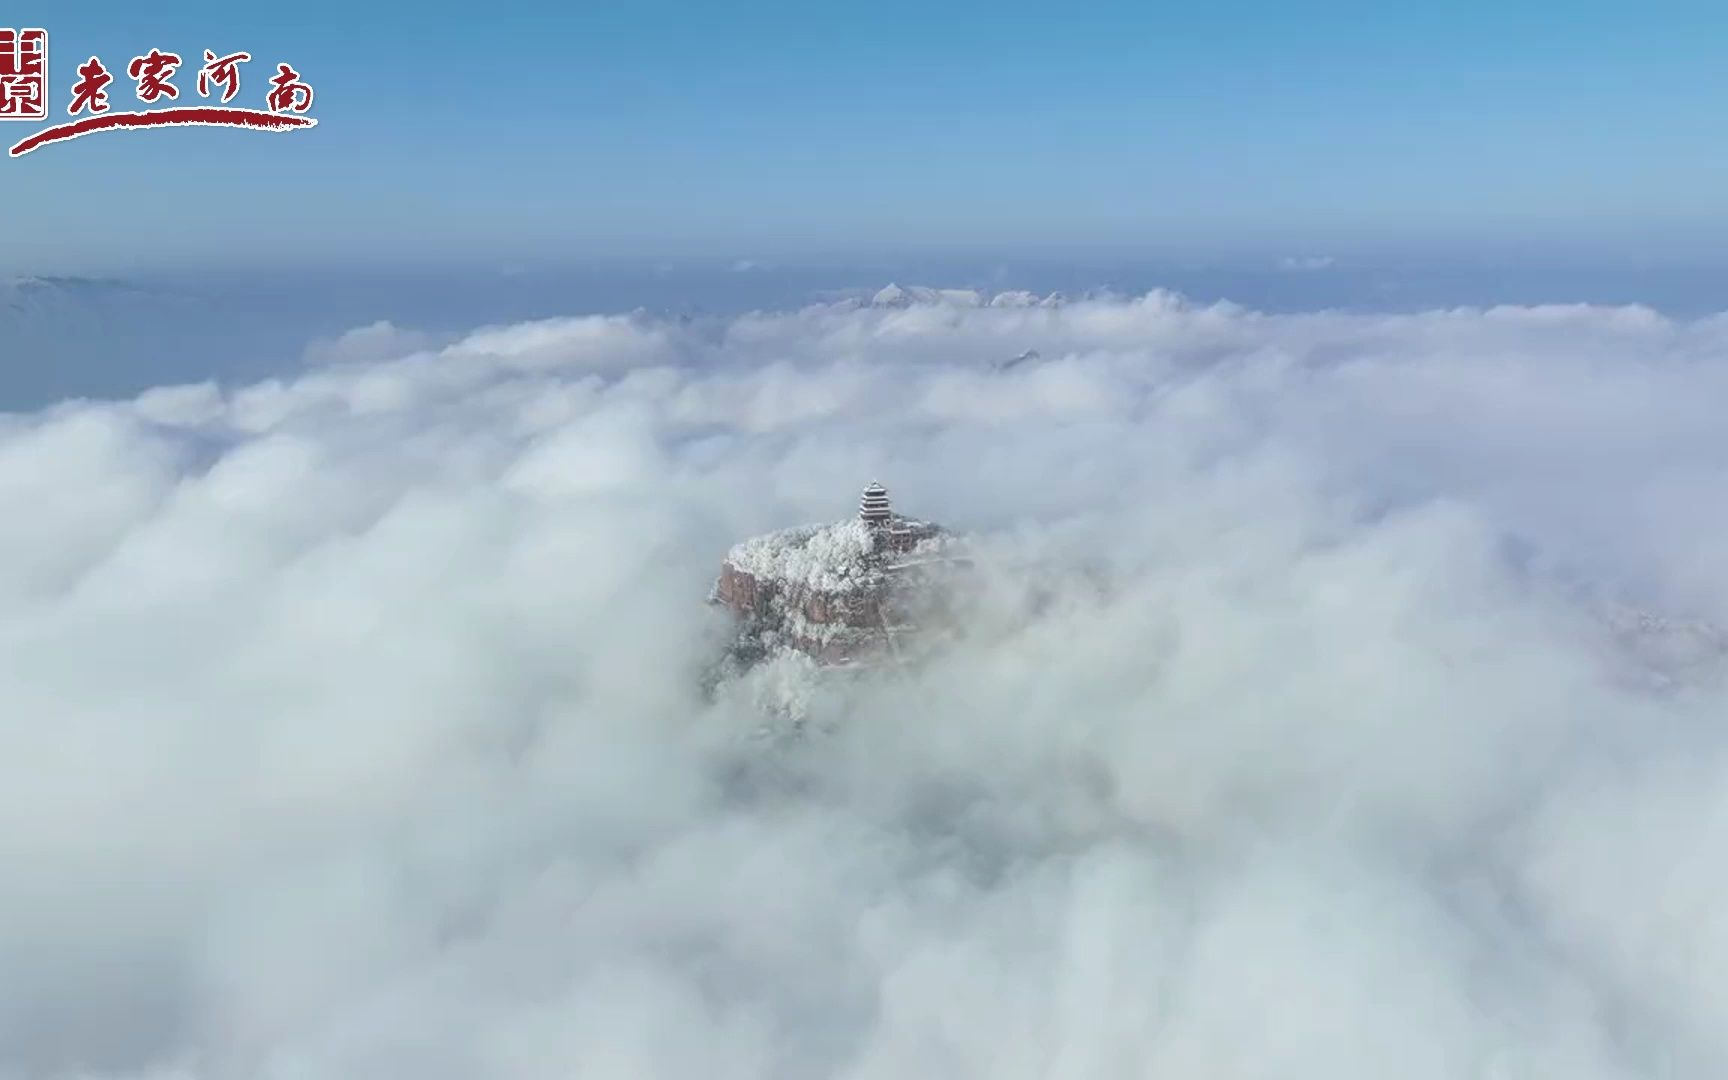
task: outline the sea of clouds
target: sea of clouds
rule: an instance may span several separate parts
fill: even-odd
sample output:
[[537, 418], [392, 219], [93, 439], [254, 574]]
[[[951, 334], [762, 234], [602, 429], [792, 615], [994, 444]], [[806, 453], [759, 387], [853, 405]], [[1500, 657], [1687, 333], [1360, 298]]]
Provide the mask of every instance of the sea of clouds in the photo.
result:
[[[0, 422], [0, 1078], [308, 1080], [490, 1078], [1528, 1078], [1717, 1077], [1728, 1071], [1728, 711], [1704, 625], [1728, 621], [1728, 319], [1675, 320], [1641, 308], [1554, 307], [1275, 316], [1156, 294], [1045, 304], [933, 294], [889, 308], [848, 302], [707, 321], [593, 316], [482, 329], [452, 340], [378, 324], [312, 347], [305, 370], [251, 386], [164, 386], [123, 402], [74, 401]], [[900, 508], [976, 533], [990, 582], [967, 639], [926, 667], [894, 677], [804, 685], [812, 735], [764, 741], [750, 694], [703, 695], [701, 675], [729, 630], [704, 599], [722, 553], [743, 535], [847, 515], [867, 480], [887, 483]], [[1679, 660], [1613, 631], [1635, 607], [1697, 629]]]

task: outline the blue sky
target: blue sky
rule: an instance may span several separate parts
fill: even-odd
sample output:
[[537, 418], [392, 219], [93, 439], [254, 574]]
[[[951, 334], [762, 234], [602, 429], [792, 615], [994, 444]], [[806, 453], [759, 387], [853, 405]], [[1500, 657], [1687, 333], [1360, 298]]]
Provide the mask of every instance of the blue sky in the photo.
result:
[[536, 264], [574, 258], [805, 258], [945, 252], [1254, 258], [1281, 252], [1449, 257], [1474, 251], [1517, 260], [1704, 260], [1726, 239], [1728, 67], [1721, 62], [1728, 15], [1719, 5], [1457, 4], [913, 4], [889, 0], [870, 4], [495, 4], [468, 18], [410, 4], [11, 4], [5, 21], [50, 29], [52, 99], [61, 108], [77, 61], [94, 52], [116, 69], [152, 46], [196, 57], [204, 47], [253, 52], [241, 98], [261, 97], [268, 64], [287, 59], [317, 88], [318, 129], [286, 136], [215, 130], [106, 133], [0, 162], [8, 208], [0, 272], [122, 273], [211, 266]]

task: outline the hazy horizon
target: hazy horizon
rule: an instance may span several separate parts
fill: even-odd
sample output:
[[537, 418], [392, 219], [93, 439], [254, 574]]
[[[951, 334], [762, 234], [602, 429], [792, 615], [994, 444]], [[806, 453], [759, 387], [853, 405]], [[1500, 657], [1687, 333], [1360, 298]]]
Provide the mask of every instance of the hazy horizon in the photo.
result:
[[[439, 337], [484, 325], [642, 309], [672, 317], [720, 317], [751, 310], [784, 311], [842, 296], [868, 296], [889, 283], [997, 291], [1132, 296], [1167, 289], [1202, 304], [1223, 302], [1272, 313], [1317, 310], [1396, 313], [1446, 308], [1560, 304], [1640, 305], [1685, 319], [1728, 309], [1728, 266], [1593, 264], [1519, 266], [1463, 259], [1439, 263], [1363, 262], [1321, 252], [1232, 260], [1043, 259], [1036, 257], [911, 257], [803, 262], [745, 258], [698, 260], [631, 259], [511, 265], [180, 270], [98, 276], [19, 275], [0, 281], [0, 349], [14, 359], [0, 374], [0, 411], [35, 408], [65, 397], [123, 397], [162, 383], [216, 380], [232, 385], [294, 372], [316, 343], [379, 321]], [[35, 291], [18, 286], [36, 277], [45, 279]]]

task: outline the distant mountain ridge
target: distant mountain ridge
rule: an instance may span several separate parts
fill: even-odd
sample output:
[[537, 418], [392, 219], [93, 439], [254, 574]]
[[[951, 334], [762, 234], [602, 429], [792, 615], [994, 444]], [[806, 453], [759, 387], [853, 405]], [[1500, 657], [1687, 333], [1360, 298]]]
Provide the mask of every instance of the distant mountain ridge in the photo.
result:
[[866, 300], [856, 299], [841, 302], [843, 306], [891, 309], [903, 309], [917, 306], [984, 307], [1058, 307], [1068, 302], [1066, 295], [1060, 292], [1053, 292], [1043, 296], [1023, 290], [1010, 290], [991, 294], [972, 289], [940, 288], [925, 286], [902, 286], [890, 282]]
[[117, 278], [49, 275], [16, 275], [0, 279], [0, 308], [21, 311], [44, 305], [69, 306], [117, 297], [149, 297], [155, 295], [152, 291]]

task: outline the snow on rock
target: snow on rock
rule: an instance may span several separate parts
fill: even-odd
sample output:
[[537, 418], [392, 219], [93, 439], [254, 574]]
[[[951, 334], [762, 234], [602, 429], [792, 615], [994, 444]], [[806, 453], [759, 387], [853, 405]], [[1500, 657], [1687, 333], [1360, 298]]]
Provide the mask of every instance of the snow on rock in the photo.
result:
[[873, 549], [872, 530], [864, 521], [854, 519], [834, 524], [789, 528], [749, 539], [734, 546], [725, 558], [731, 566], [760, 580], [770, 580], [816, 592], [847, 592], [866, 585], [875, 573], [867, 559]]
[[934, 583], [942, 570], [965, 563], [958, 539], [937, 526], [895, 514], [875, 526], [860, 519], [785, 529], [743, 541], [728, 551], [708, 600], [730, 610], [740, 621], [740, 636], [731, 649], [735, 668], [786, 649], [802, 652], [824, 666], [864, 664], [905, 656], [904, 647], [945, 595]]
[[908, 306], [913, 302], [907, 291], [895, 284], [891, 283], [872, 296], [871, 306], [884, 307], [903, 307]]
[[[987, 297], [974, 289], [931, 289], [930, 285], [899, 285], [890, 283], [872, 297], [868, 304], [873, 308], [927, 308], [931, 306], [946, 306], [950, 308], [993, 308], [997, 306], [1016, 306], [1016, 304], [997, 304], [998, 297]], [[1042, 302], [1028, 292], [1034, 305]]]

